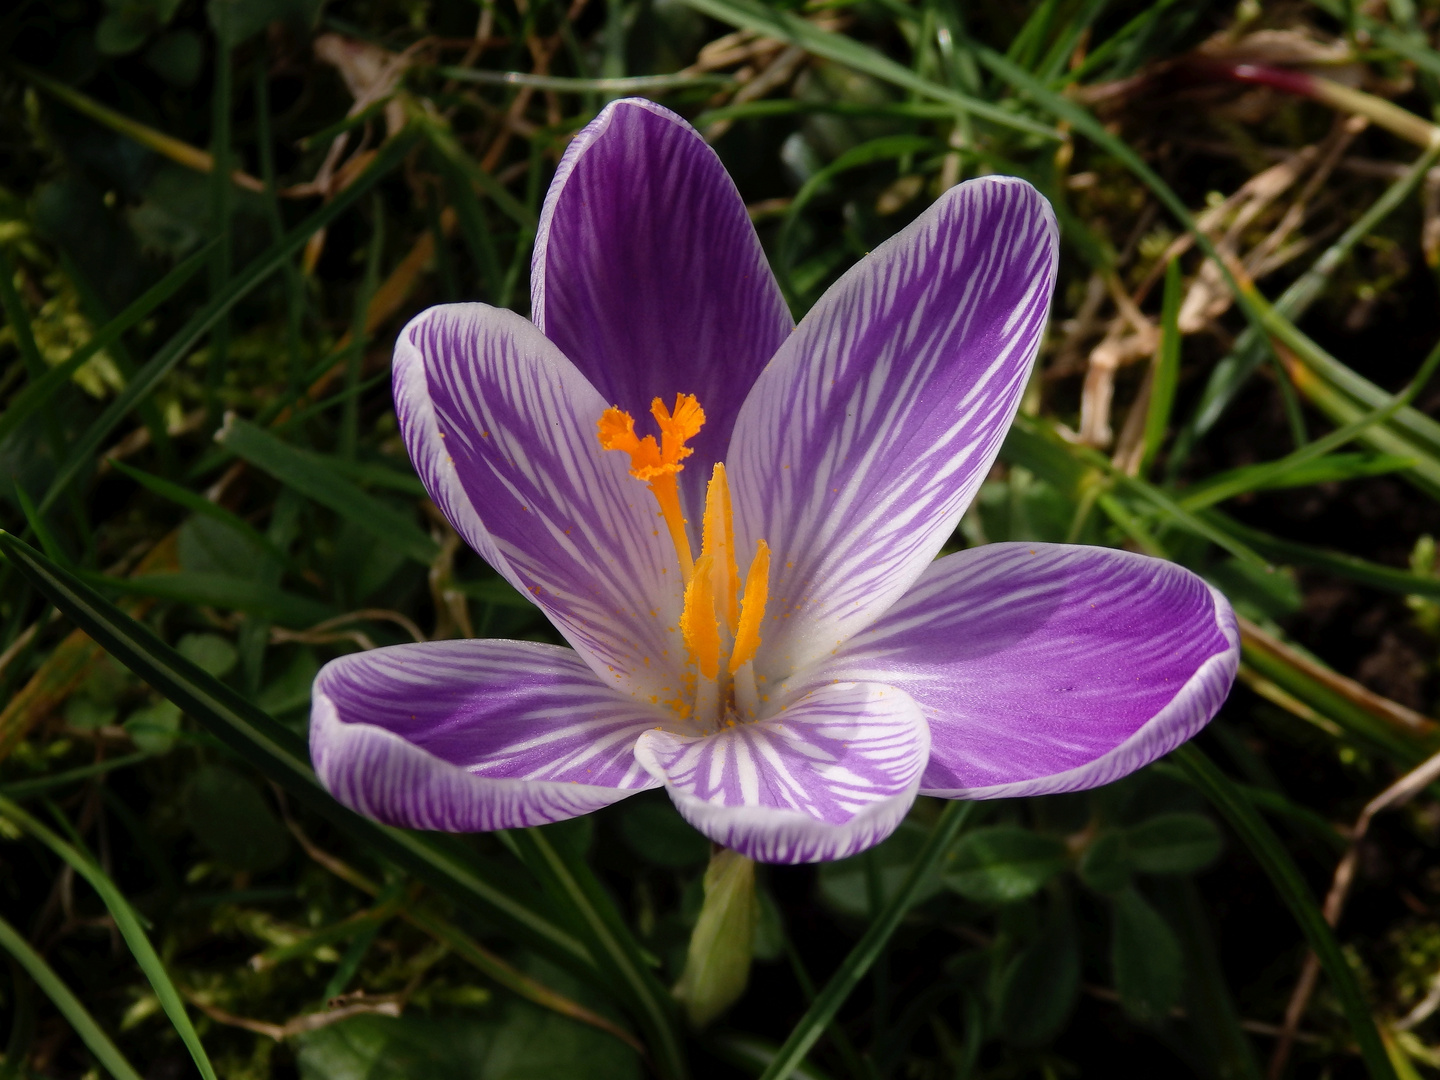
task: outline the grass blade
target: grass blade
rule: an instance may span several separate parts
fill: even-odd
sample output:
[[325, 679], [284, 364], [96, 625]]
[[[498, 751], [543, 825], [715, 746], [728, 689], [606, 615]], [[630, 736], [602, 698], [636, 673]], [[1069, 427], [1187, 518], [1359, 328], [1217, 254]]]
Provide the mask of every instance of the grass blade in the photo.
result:
[[429, 565], [439, 552], [438, 544], [415, 524], [411, 516], [367, 494], [329, 465], [325, 456], [295, 448], [274, 435], [244, 420], [231, 418], [217, 436], [217, 442], [300, 493], [334, 511], [358, 527], [424, 565]]
[[162, 478], [116, 460], [112, 464], [115, 469], [157, 495], [195, 512], [216, 520], [241, 535], [257, 550], [282, 563], [288, 561], [286, 555], [271, 540], [240, 517], [204, 496]]
[[346, 211], [361, 195], [401, 163], [414, 138], [403, 133], [385, 145], [366, 169], [348, 187], [289, 234], [286, 239], [231, 278], [223, 293], [214, 297], [143, 366], [134, 378], [72, 447], [40, 505], [42, 513], [65, 490], [138, 400], [152, 392], [162, 379], [229, 311], [232, 307], [285, 264], [307, 242], [310, 236]]
[[555, 847], [541, 829], [516, 830], [508, 834], [526, 862], [578, 914], [592, 942], [592, 947], [618, 980], [622, 990], [631, 1001], [650, 1046], [656, 1070], [664, 1080], [680, 1080], [688, 1074], [677, 1024], [678, 1014], [671, 996], [649, 970], [630, 931], [584, 862]]
[[102, 1066], [117, 1080], [141, 1080], [140, 1074], [130, 1064], [74, 994], [39, 953], [35, 951], [10, 923], [0, 917], [0, 944], [25, 970], [56, 1007]]
[[813, 54], [839, 63], [1006, 128], [1057, 140], [1062, 138], [1059, 132], [1036, 121], [941, 85], [917, 75], [914, 71], [853, 39], [821, 28], [796, 15], [749, 0], [683, 0], [691, 7], [722, 22], [753, 31], [764, 36], [791, 43]]
[[9, 799], [0, 796], [0, 815], [40, 841], [88, 882], [100, 896], [131, 952], [156, 994], [161, 1006], [187, 1048], [204, 1080], [216, 1080], [216, 1075], [179, 995], [133, 909], [111, 879], [89, 855], [68, 843]]
[[4, 441], [14, 430], [33, 414], [92, 357], [108, 347], [172, 296], [208, 264], [215, 241], [211, 241], [181, 263], [96, 332], [89, 340], [62, 363], [50, 369], [41, 377], [31, 382], [15, 396], [0, 419], [0, 442]]
[[1146, 417], [1142, 457], [1138, 475], [1145, 476], [1158, 451], [1168, 429], [1179, 378], [1179, 365], [1182, 339], [1177, 322], [1183, 296], [1183, 284], [1178, 259], [1172, 259], [1166, 270], [1161, 321], [1161, 344], [1158, 351]]
[[208, 606], [255, 615], [291, 628], [303, 628], [315, 625], [340, 613], [336, 608], [328, 604], [291, 593], [257, 579], [234, 577], [218, 573], [178, 571], [121, 578], [83, 571], [77, 576], [100, 590], [129, 595], [144, 596], [196, 606]]
[[1418, 459], [1391, 454], [1356, 452], [1313, 456], [1282, 469], [1275, 469], [1271, 463], [1242, 466], [1214, 474], [1185, 488], [1180, 504], [1194, 511], [1234, 496], [1257, 491], [1301, 487], [1386, 474], [1411, 468]]
[[1355, 974], [1296, 865], [1274, 832], [1244, 797], [1236, 792], [1228, 777], [1198, 748], [1188, 743], [1171, 753], [1200, 791], [1204, 793], [1249, 848], [1295, 918], [1311, 948], [1319, 958], [1350, 1025], [1371, 1080], [1398, 1080]]
[[[1422, 154], [1400, 179], [1390, 186], [1315, 262], [1302, 276], [1285, 289], [1274, 305], [1276, 311], [1292, 322], [1299, 319], [1326, 287], [1334, 273], [1349, 257], [1354, 248], [1410, 196], [1440, 153], [1440, 146]], [[1242, 334], [1231, 354], [1215, 366], [1192, 416], [1177, 438], [1177, 446], [1187, 449], [1216, 423], [1236, 393], [1263, 360], [1269, 348], [1252, 327]]]
[[763, 1073], [762, 1080], [787, 1080], [798, 1067], [855, 987], [878, 958], [944, 854], [949, 851], [974, 809], [976, 803], [953, 801], [946, 806], [898, 890], [871, 922], [865, 933], [818, 995]]

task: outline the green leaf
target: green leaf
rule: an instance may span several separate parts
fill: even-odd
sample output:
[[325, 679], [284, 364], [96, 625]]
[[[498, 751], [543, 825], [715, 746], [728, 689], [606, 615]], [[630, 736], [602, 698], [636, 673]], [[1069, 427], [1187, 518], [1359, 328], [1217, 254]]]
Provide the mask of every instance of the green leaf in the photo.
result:
[[1210, 819], [1198, 814], [1172, 813], [1157, 816], [1126, 830], [1126, 842], [1130, 860], [1137, 872], [1155, 874], [1190, 874], [1205, 868], [1218, 859], [1223, 847], [1223, 840], [1218, 829]]
[[1132, 888], [1119, 893], [1114, 899], [1112, 911], [1112, 965], [1116, 987], [1124, 1011], [1137, 1022], [1154, 1025], [1164, 1022], [1179, 1004], [1184, 982], [1183, 957], [1180, 943], [1167, 923], [1139, 893]]
[[[873, 848], [849, 858], [820, 864], [817, 870], [821, 896], [830, 907], [850, 917], [864, 919], [872, 915], [869, 875], [877, 871], [880, 898], [883, 903], [896, 895], [906, 879], [914, 862], [926, 845], [927, 829], [907, 818], [892, 835]], [[923, 902], [943, 888], [939, 879], [931, 879], [917, 897], [916, 902]]]
[[109, 12], [96, 25], [95, 44], [97, 51], [106, 56], [120, 56], [133, 52], [145, 43], [152, 28], [151, 20], [131, 18], [127, 12]]
[[681, 1078], [687, 1073], [673, 999], [656, 978], [629, 927], [588, 865], [566, 843], [552, 844], [546, 829], [529, 828], [504, 834], [519, 855], [552, 896], [571, 911], [586, 936], [591, 954], [610, 976], [616, 989], [628, 1000], [656, 1060], [657, 1071], [665, 1078]]
[[485, 1019], [470, 1015], [429, 1016], [413, 1013], [397, 1018], [363, 1014], [299, 1037], [298, 1062], [301, 1080], [473, 1080], [556, 1080], [573, 1077], [588, 1080], [639, 1080], [642, 1074], [638, 1056], [623, 1044], [598, 1031], [520, 1001], [512, 1001], [497, 1018]]
[[290, 848], [290, 835], [270, 809], [260, 791], [249, 779], [224, 765], [206, 765], [192, 775], [186, 786], [183, 798], [186, 823], [211, 856], [232, 870], [262, 873], [274, 869], [283, 862]]
[[1129, 853], [1126, 834], [1121, 831], [1109, 831], [1100, 834], [1086, 848], [1077, 867], [1079, 877], [1086, 886], [1098, 892], [1106, 894], [1117, 893], [1129, 887], [1134, 868]]
[[203, 42], [198, 34], [186, 27], [162, 35], [145, 52], [146, 63], [165, 80], [176, 86], [188, 87], [194, 84], [200, 75], [204, 60]]
[[1000, 1034], [1010, 1043], [1020, 1046], [1038, 1046], [1047, 1043], [1062, 1031], [1074, 1007], [1080, 991], [1081, 959], [1073, 925], [1067, 912], [1062, 911], [1053, 916], [1038, 938], [1019, 952], [1012, 960], [1002, 976], [997, 996], [996, 1019]]
[[1023, 899], [1033, 894], [1067, 865], [1066, 850], [1063, 841], [1014, 826], [994, 826], [969, 833], [955, 848], [943, 869], [943, 883], [967, 898], [986, 903], [1006, 903]]
[[330, 466], [324, 456], [294, 447], [264, 429], [238, 418], [231, 418], [217, 436], [217, 442], [300, 493], [331, 509], [353, 524], [387, 545], [396, 548], [427, 567], [439, 553], [438, 544], [415, 523], [413, 515], [400, 511], [365, 492]]
[[710, 842], [683, 819], [668, 800], [664, 802], [635, 799], [630, 799], [622, 806], [619, 830], [629, 846], [642, 858], [657, 865], [679, 868], [702, 865], [710, 856]]
[[793, 308], [802, 300], [791, 278], [791, 267], [794, 257], [794, 232], [804, 208], [837, 177], [846, 172], [878, 162], [936, 150], [941, 145], [937, 139], [906, 134], [880, 136], [849, 149], [808, 178], [787, 207], [776, 245], [776, 255], [771, 264]]
[[238, 653], [230, 641], [217, 634], [185, 634], [176, 644], [177, 652], [215, 678], [222, 678], [232, 670], [238, 659]]
[[141, 1080], [140, 1074], [133, 1068], [80, 1001], [43, 958], [10, 923], [0, 917], [0, 944], [25, 970], [56, 1007], [90, 1051], [115, 1080]]
[[1232, 559], [1205, 568], [1203, 575], [1226, 594], [1240, 615], [1259, 621], [1281, 618], [1298, 613], [1303, 604], [1303, 596], [1293, 573], [1282, 567], [1258, 568], [1250, 564]]
[[271, 541], [242, 518], [201, 495], [179, 485], [130, 466], [118, 459], [111, 462], [115, 469], [158, 495], [218, 522], [247, 541], [261, 556], [267, 556], [282, 564], [286, 561], [285, 555]]
[[1307, 486], [1387, 474], [1412, 467], [1418, 459], [1399, 455], [1367, 452], [1351, 452], [1326, 455], [1303, 462], [1277, 474], [1270, 463], [1251, 465], [1216, 473], [1186, 488], [1181, 503], [1192, 509], [1207, 506], [1233, 496], [1259, 490], [1269, 490]]
[[49, 370], [14, 396], [0, 420], [0, 442], [4, 442], [12, 432], [33, 415], [93, 356], [118, 341], [123, 334], [175, 294], [208, 263], [216, 242], [212, 240], [149, 288], [123, 311], [96, 331], [89, 341], [74, 351], [68, 359]]
[[147, 754], [162, 754], [167, 752], [175, 745], [180, 728], [181, 714], [179, 709], [174, 703], [163, 699], [157, 703], [134, 710], [125, 721], [123, 727], [130, 735], [137, 748]]

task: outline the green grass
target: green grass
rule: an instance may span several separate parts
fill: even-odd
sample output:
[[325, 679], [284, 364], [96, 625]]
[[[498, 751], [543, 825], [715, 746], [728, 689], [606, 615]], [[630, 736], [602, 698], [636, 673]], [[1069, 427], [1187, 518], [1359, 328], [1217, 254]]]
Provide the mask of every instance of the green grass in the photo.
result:
[[[1212, 6], [1113, 0], [778, 2], [774, 0], [442, 0], [27, 3], [0, 13], [0, 553], [0, 943], [13, 962], [0, 987], [1, 1077], [189, 1075], [241, 1078], [549, 1075], [984, 1078], [1135, 1075], [1404, 1077], [1440, 1074], [1440, 1019], [1419, 1014], [1439, 969], [1436, 790], [1376, 819], [1344, 921], [1327, 925], [1321, 903], [1365, 803], [1440, 748], [1434, 713], [1440, 652], [1440, 423], [1434, 418], [1440, 225], [1431, 178], [1440, 71], [1435, 9], [1407, 3]], [[429, 505], [400, 443], [387, 378], [395, 333], [428, 304], [475, 299], [528, 313], [528, 261], [546, 187], [569, 137], [616, 95], [647, 94], [695, 121], [733, 173], [797, 318], [847, 269], [959, 179], [997, 171], [1026, 177], [1054, 203], [1062, 226], [1061, 278], [1038, 372], [1000, 459], [951, 545], [1034, 539], [1126, 547], [1180, 562], [1224, 590], [1247, 622], [1242, 680], [1210, 732], [1173, 759], [1092, 794], [946, 808], [923, 799], [894, 839], [850, 863], [762, 872], [757, 961], [746, 996], [710, 1032], [687, 1032], [671, 993], [698, 908], [705, 847], [663, 801], [643, 796], [573, 824], [459, 839], [385, 828], [344, 811], [318, 786], [303, 744], [309, 681], [326, 660], [357, 648], [460, 635], [557, 639], [542, 617], [456, 538]], [[1279, 47], [1323, 52], [1370, 126], [1359, 131], [1323, 101], [1222, 81], [1196, 57]], [[1065, 854], [1004, 904], [944, 884], [962, 830], [989, 825]], [[1153, 874], [1117, 856], [1137, 827], [1205, 814], [1228, 830], [1219, 861]], [[320, 39], [334, 34], [405, 70], [358, 106]], [[1324, 972], [1285, 1051], [1276, 1040], [1310, 947]]]

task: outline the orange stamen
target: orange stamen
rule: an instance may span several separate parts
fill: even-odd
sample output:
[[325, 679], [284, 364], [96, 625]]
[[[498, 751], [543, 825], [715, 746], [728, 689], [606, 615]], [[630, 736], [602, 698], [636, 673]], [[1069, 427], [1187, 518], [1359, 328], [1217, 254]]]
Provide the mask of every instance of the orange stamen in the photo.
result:
[[712, 554], [714, 586], [719, 614], [724, 618], [732, 636], [737, 632], [739, 617], [739, 571], [734, 552], [733, 516], [727, 478], [723, 463], [716, 462], [708, 488], [702, 531], [702, 554]]
[[761, 643], [760, 629], [768, 596], [768, 577], [770, 553], [767, 543], [762, 538], [757, 545], [757, 552], [748, 570], [735, 640], [728, 666], [729, 673], [733, 674], [753, 659]]
[[701, 674], [707, 679], [713, 681], [718, 678], [721, 646], [718, 621], [715, 613], [712, 577], [712, 556], [702, 553], [686, 589], [680, 624], [683, 639]]

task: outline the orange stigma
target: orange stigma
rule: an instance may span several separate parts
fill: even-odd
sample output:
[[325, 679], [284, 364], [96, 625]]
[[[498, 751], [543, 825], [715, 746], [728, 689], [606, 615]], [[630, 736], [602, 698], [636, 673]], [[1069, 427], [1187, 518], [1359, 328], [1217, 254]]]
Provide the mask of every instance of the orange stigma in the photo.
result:
[[705, 420], [704, 412], [694, 395], [677, 394], [673, 413], [658, 396], [652, 401], [651, 412], [661, 432], [660, 442], [652, 435], [640, 437], [635, 434], [633, 417], [617, 407], [608, 408], [598, 421], [598, 436], [602, 449], [625, 451], [631, 456], [631, 476], [648, 483], [655, 497], [677, 553], [683, 581], [688, 584], [693, 574], [693, 559], [680, 503], [675, 475], [685, 467], [680, 463], [694, 451], [684, 444], [699, 432]]

